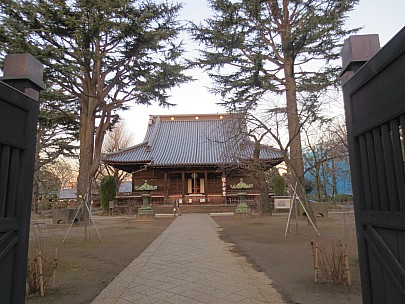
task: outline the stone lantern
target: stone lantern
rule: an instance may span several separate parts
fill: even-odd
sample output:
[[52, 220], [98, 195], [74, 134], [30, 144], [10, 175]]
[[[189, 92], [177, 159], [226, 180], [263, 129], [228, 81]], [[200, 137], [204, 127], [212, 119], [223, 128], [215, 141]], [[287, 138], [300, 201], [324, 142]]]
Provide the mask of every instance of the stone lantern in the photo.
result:
[[140, 191], [144, 192], [141, 195], [143, 201], [143, 205], [142, 207], [138, 209], [138, 219], [141, 220], [148, 220], [153, 219], [156, 217], [152, 208], [149, 204], [150, 200], [150, 192], [157, 189], [157, 186], [153, 186], [148, 184], [146, 179], [145, 182], [142, 186], [135, 187], [135, 191]]
[[235, 210], [234, 215], [235, 217], [240, 218], [246, 218], [251, 216], [251, 209], [246, 203], [246, 197], [247, 195], [246, 190], [252, 188], [254, 184], [248, 184], [244, 183], [242, 178], [241, 178], [239, 183], [234, 185], [229, 186], [233, 189], [239, 190], [238, 194], [239, 198], [239, 203]]

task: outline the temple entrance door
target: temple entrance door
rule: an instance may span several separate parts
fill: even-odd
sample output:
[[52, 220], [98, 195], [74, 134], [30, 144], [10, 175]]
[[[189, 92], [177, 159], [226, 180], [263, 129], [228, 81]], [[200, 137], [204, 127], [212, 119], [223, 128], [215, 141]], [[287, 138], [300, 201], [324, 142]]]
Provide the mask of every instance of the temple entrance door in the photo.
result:
[[200, 174], [194, 172], [189, 175], [187, 179], [187, 193], [190, 194], [196, 195], [205, 193], [205, 186], [204, 175]]

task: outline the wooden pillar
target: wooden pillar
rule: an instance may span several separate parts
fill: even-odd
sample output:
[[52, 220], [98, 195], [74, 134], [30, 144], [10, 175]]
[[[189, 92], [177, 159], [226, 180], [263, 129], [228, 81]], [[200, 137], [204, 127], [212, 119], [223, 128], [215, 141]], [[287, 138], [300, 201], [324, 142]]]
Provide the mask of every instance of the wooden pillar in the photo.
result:
[[131, 192], [135, 192], [135, 174], [133, 171], [131, 175], [132, 179], [131, 177], [132, 183]]
[[184, 203], [185, 193], [185, 173], [186, 172], [182, 171], [182, 197]]
[[208, 173], [206, 170], [204, 173], [204, 187], [205, 201], [207, 204], [208, 200]]
[[164, 172], [164, 204], [167, 203], [168, 197], [168, 173], [166, 172]]

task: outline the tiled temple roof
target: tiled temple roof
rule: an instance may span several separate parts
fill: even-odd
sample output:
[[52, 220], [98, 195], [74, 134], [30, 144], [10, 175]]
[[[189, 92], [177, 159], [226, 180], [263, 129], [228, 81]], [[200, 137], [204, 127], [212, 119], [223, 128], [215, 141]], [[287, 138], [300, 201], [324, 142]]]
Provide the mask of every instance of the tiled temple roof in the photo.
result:
[[[106, 155], [103, 162], [113, 165], [147, 164], [154, 167], [195, 166], [218, 166], [224, 164], [233, 163], [242, 158], [252, 158], [254, 143], [244, 138], [238, 126], [240, 122], [231, 115], [227, 114], [203, 115], [151, 116], [144, 141], [138, 145]], [[261, 145], [260, 159], [279, 163], [283, 159], [280, 151], [274, 148]]]

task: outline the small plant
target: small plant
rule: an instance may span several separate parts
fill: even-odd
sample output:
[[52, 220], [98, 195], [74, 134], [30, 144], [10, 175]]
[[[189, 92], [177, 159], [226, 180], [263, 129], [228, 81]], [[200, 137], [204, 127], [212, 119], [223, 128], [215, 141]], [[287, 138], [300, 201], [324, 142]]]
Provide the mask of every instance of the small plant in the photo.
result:
[[337, 194], [333, 197], [333, 201], [336, 202], [349, 202], [353, 200], [353, 196], [349, 194]]
[[[57, 202], [53, 203], [52, 208], [55, 209], [59, 209], [68, 208], [69, 201], [55, 201]], [[72, 200], [74, 203], [75, 205], [76, 203], [76, 202]]]
[[328, 202], [328, 197], [326, 195], [322, 195], [320, 196], [316, 194], [311, 194], [307, 196], [310, 201], [319, 202]]
[[115, 200], [117, 187], [115, 178], [113, 176], [107, 175], [109, 176], [105, 176], [101, 181], [100, 186], [99, 192], [100, 190], [100, 196], [101, 206], [104, 212], [108, 212], [109, 206], [109, 202]]
[[129, 202], [124, 210], [123, 218], [125, 219], [128, 225], [128, 227], [131, 227], [134, 220], [135, 220], [138, 208], [138, 206], [136, 206], [135, 202]]
[[43, 297], [45, 293], [45, 289], [50, 280], [54, 281], [55, 271], [57, 267], [58, 256], [57, 255], [57, 249], [55, 249], [54, 256], [50, 256], [45, 253], [45, 255], [42, 251], [38, 251], [35, 256], [28, 259], [27, 266], [27, 275], [28, 293], [35, 293], [39, 292], [40, 296]]
[[277, 172], [276, 173], [272, 178], [271, 181], [272, 182], [273, 190], [275, 196], [284, 196], [285, 194], [285, 189], [286, 183], [284, 178]]
[[53, 205], [53, 202], [52, 201], [44, 200], [38, 203], [38, 210], [48, 210], [52, 209]]
[[314, 268], [315, 272], [314, 275], [315, 283], [322, 281], [337, 284], [346, 284], [351, 285], [351, 276], [349, 266], [347, 251], [347, 244], [343, 245], [338, 239], [338, 241], [332, 240], [332, 244], [329, 246], [325, 245], [323, 241], [311, 241], [312, 248], [313, 252], [314, 262]]
[[34, 221], [31, 225], [30, 236], [29, 253], [27, 263], [27, 293], [38, 293], [42, 297], [44, 295], [47, 288], [54, 288], [55, 282], [56, 269], [58, 264], [58, 241], [52, 235], [51, 231], [44, 228], [43, 224]]

